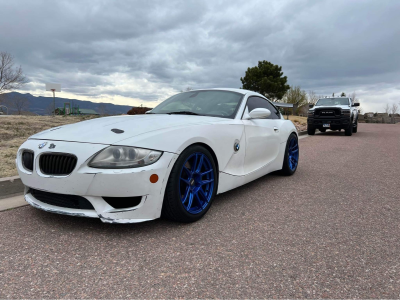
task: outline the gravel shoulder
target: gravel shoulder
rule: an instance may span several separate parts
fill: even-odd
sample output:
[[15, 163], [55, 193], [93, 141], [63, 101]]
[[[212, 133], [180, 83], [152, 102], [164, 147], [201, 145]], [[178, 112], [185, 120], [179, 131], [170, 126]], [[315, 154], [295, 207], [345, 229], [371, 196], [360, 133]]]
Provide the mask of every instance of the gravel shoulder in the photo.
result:
[[103, 224], [99, 220], [72, 217], [47, 213], [27, 206], [12, 210], [0, 212], [0, 298], [253, 298], [400, 298], [400, 193], [399, 189], [400, 167], [400, 126], [377, 124], [359, 124], [359, 132], [350, 137], [338, 132], [328, 132], [300, 140], [300, 164], [295, 176], [287, 177], [272, 174], [232, 191], [219, 195], [207, 215], [199, 222], [186, 225], [160, 220], [140, 224], [124, 225]]

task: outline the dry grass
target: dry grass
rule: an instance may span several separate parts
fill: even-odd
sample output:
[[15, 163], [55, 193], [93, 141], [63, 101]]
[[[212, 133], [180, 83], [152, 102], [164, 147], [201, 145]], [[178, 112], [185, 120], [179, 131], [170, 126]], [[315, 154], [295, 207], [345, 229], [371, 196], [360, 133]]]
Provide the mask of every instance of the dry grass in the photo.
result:
[[4, 117], [0, 117], [0, 178], [14, 176], [18, 175], [15, 165], [15, 160], [17, 151], [20, 145], [30, 136], [41, 131], [54, 127], [78, 122], [93, 118], [92, 116], [58, 116], [54, 117], [48, 116], [8, 116]]
[[[296, 127], [298, 131], [302, 131], [307, 130], [307, 117], [303, 117], [295, 116], [290, 115], [289, 117], [289, 121], [290, 119]], [[284, 116], [285, 118], [286, 120], [286, 116]]]

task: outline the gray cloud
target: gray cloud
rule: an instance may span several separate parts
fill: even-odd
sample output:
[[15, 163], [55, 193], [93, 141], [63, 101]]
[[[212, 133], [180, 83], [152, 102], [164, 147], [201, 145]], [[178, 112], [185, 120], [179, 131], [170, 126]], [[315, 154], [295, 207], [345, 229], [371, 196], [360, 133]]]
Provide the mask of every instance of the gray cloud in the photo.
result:
[[400, 40], [399, 1], [298, 0], [294, 1], [128, 1], [37, 1], [21, 0], [4, 2], [0, 11], [0, 50], [12, 53], [23, 68], [31, 83], [26, 86], [26, 90], [37, 91], [43, 82], [62, 82], [64, 90], [76, 95], [92, 97], [97, 101], [101, 95], [118, 96], [146, 101], [159, 101], [167, 94], [190, 86], [195, 88], [218, 87], [241, 87], [240, 78], [248, 67], [256, 65], [259, 60], [266, 60], [282, 65], [291, 85], [298, 85], [307, 90], [313, 89], [321, 95], [344, 91], [348, 93], [356, 90], [369, 109], [379, 110], [384, 98], [391, 102], [400, 101], [399, 81], [400, 77]]

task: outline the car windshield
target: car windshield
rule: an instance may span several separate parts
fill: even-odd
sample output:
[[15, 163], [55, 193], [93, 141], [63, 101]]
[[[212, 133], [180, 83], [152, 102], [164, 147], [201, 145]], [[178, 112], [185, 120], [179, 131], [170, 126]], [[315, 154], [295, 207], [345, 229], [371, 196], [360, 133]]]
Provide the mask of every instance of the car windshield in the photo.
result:
[[183, 114], [198, 115], [219, 117], [228, 118], [234, 118], [241, 102], [244, 94], [229, 91], [207, 90], [203, 90], [201, 91], [193, 91], [181, 93], [171, 97], [164, 101], [153, 109], [150, 113], [159, 114]]
[[322, 98], [324, 99], [319, 99], [317, 103], [316, 102], [316, 106], [326, 106], [343, 105], [349, 105], [349, 99], [347, 98]]

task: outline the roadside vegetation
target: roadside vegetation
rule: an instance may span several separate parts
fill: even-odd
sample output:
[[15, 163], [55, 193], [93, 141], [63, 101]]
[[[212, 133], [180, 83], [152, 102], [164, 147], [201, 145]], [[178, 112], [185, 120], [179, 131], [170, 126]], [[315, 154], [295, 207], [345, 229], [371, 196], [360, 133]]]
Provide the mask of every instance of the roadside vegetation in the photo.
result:
[[58, 116], [54, 117], [48, 116], [4, 116], [0, 118], [0, 178], [14, 176], [18, 175], [15, 164], [16, 153], [20, 145], [30, 136], [41, 131], [54, 127], [78, 122], [94, 118], [93, 116]]
[[[307, 130], [307, 117], [305, 117], [289, 115], [289, 120], [291, 120], [295, 126], [297, 128], [298, 132]], [[283, 117], [286, 119], [286, 116]]]

